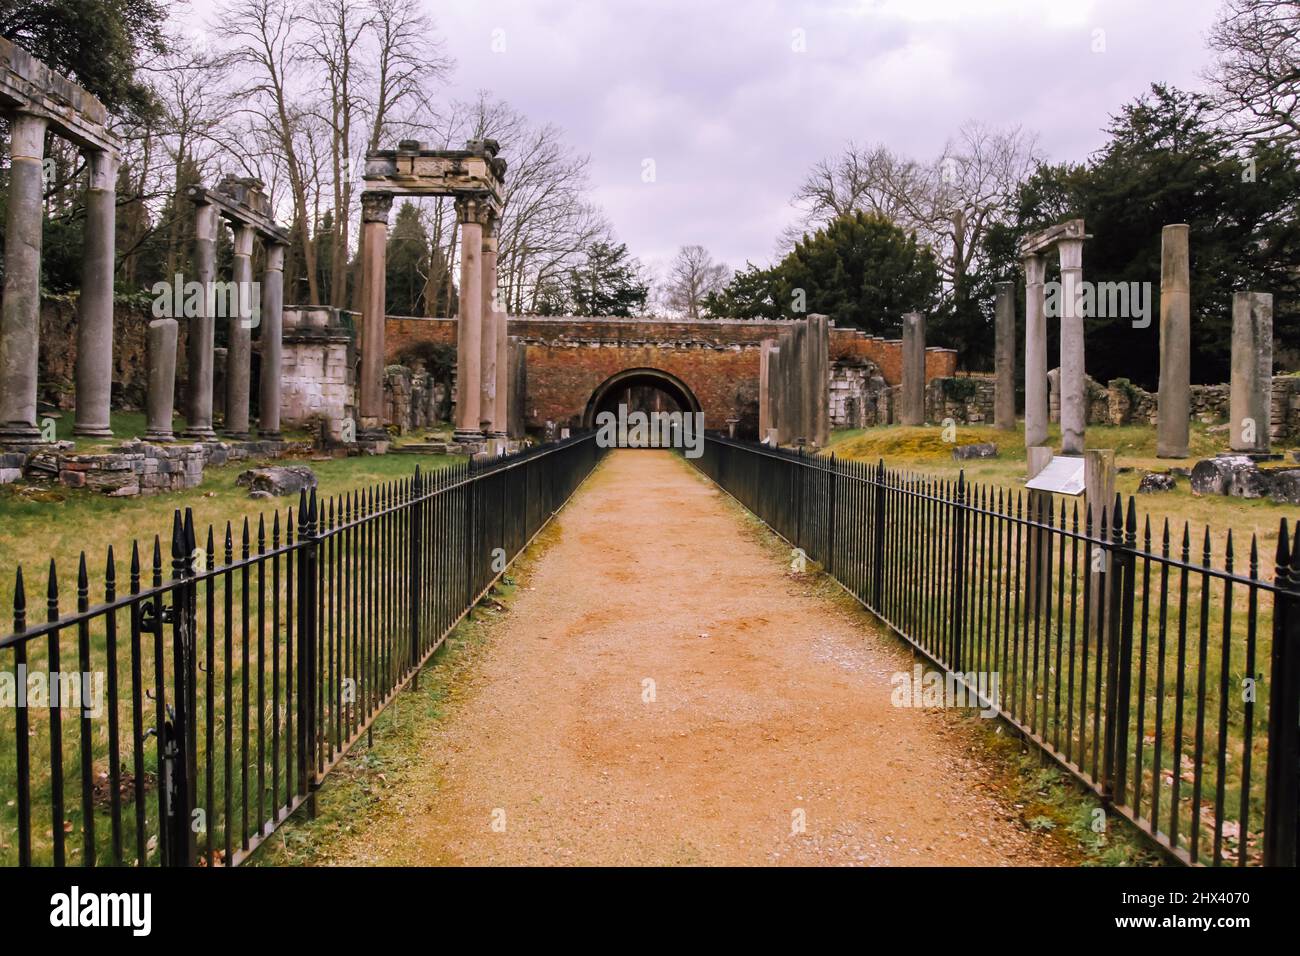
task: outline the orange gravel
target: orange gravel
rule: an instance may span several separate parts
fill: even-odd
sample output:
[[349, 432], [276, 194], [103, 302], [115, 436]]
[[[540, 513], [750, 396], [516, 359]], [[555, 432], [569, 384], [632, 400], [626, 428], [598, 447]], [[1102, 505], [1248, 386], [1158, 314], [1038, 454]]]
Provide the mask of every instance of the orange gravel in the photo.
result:
[[910, 653], [862, 612], [830, 597], [815, 578], [792, 574], [780, 543], [683, 461], [664, 451], [618, 451], [612, 454], [557, 519], [551, 540], [466, 672], [447, 716], [428, 730], [426, 763], [393, 781], [382, 809], [329, 857], [338, 864], [612, 864], [1044, 865], [1066, 862], [1044, 837], [1027, 831], [991, 783], [992, 773], [972, 758], [969, 738], [938, 713], [892, 707], [890, 677], [913, 664]]

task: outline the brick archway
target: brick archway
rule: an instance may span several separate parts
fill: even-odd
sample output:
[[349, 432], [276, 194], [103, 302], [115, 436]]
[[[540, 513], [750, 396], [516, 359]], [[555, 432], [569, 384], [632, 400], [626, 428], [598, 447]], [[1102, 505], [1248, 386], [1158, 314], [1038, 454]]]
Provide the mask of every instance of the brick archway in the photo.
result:
[[678, 377], [660, 369], [648, 367], [637, 367], [623, 370], [607, 378], [593, 391], [584, 410], [583, 425], [587, 428], [594, 428], [596, 414], [618, 389], [640, 386], [648, 386], [661, 390], [670, 396], [683, 412], [702, 412], [701, 404], [688, 386]]

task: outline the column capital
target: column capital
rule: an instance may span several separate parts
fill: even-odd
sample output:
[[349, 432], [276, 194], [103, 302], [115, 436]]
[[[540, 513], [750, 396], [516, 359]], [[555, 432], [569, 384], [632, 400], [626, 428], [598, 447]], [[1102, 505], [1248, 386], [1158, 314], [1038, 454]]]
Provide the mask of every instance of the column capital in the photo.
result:
[[394, 197], [392, 192], [368, 190], [363, 192], [361, 197], [363, 222], [381, 222], [387, 225]]
[[1041, 254], [1032, 254], [1021, 257], [1025, 273], [1027, 285], [1041, 284], [1045, 281], [1046, 269], [1046, 260]]
[[255, 233], [254, 227], [237, 221], [230, 221], [229, 225], [232, 231], [233, 241], [233, 255], [238, 256], [252, 256]]
[[120, 159], [117, 155], [107, 150], [85, 150], [89, 174], [88, 189], [109, 192], [115, 192], [117, 175]]
[[455, 206], [458, 222], [462, 224], [473, 223], [491, 229], [495, 221], [495, 213], [490, 204], [484, 198], [477, 195], [464, 195], [456, 197]]
[[274, 271], [283, 271], [284, 261], [287, 244], [280, 242], [267, 242], [265, 245], [266, 258], [265, 263], [265, 271], [269, 272]]
[[1057, 247], [1061, 269], [1082, 269], [1082, 257], [1084, 237], [1076, 238], [1063, 238], [1058, 242]]

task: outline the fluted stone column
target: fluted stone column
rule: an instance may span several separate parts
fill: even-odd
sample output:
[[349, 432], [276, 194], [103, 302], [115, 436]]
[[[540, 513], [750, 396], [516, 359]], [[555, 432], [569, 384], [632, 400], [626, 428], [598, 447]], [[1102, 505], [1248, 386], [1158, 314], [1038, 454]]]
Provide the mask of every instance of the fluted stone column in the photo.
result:
[[925, 321], [922, 313], [914, 312], [903, 315], [901, 406], [899, 418], [900, 424], [914, 426], [923, 424], [925, 417]]
[[1157, 456], [1164, 458], [1185, 458], [1189, 456], [1190, 398], [1190, 301], [1189, 226], [1185, 224], [1166, 225], [1162, 231], [1159, 346], [1160, 364], [1158, 399]]
[[1270, 448], [1270, 428], [1271, 412], [1273, 295], [1253, 292], [1239, 292], [1234, 294], [1231, 354], [1230, 412], [1230, 446], [1235, 451], [1266, 454]]
[[161, 318], [150, 321], [148, 330], [148, 358], [149, 366], [147, 400], [147, 429], [145, 437], [150, 441], [168, 442], [174, 439], [172, 426], [177, 350], [178, 322], [172, 318]]
[[11, 161], [5, 230], [5, 270], [2, 309], [0, 313], [0, 442], [22, 444], [41, 440], [36, 421], [39, 335], [40, 277], [43, 221], [43, 196], [42, 167], [46, 119], [17, 112], [10, 117], [11, 141]]
[[1058, 242], [1061, 275], [1060, 356], [1061, 382], [1061, 415], [1062, 455], [1082, 455], [1084, 450], [1086, 419], [1086, 401], [1084, 323], [1078, 300], [1083, 275], [1082, 262], [1083, 238], [1065, 238]]
[[251, 384], [251, 334], [255, 313], [251, 295], [252, 273], [251, 258], [253, 249], [254, 229], [247, 225], [232, 223], [233, 243], [232, 280], [236, 289], [237, 313], [226, 317], [227, 331], [226, 393], [224, 435], [241, 441], [249, 437], [250, 421], [249, 415]]
[[1015, 308], [1014, 285], [1011, 281], [996, 282], [995, 325], [995, 392], [994, 413], [995, 427], [1004, 430], [1014, 430], [1016, 426], [1015, 379], [1016, 344], [1015, 339]]
[[388, 220], [393, 200], [392, 193], [368, 191], [362, 194], [362, 241], [363, 245], [362, 294], [361, 364], [358, 402], [359, 410], [358, 437], [374, 440], [385, 438], [383, 400], [386, 294], [386, 248], [388, 233]]
[[84, 261], [78, 311], [74, 435], [94, 437], [111, 437], [110, 408], [113, 362], [113, 288], [115, 264], [115, 218], [117, 157], [105, 150], [88, 152], [89, 183], [86, 200]]
[[487, 217], [482, 226], [482, 246], [480, 276], [481, 286], [480, 299], [482, 316], [480, 338], [480, 420], [489, 424], [483, 426], [485, 438], [496, 436], [503, 428], [497, 417], [498, 356], [497, 327], [498, 315], [493, 308], [497, 263], [497, 246], [496, 225], [493, 217]]
[[1047, 344], [1045, 306], [1045, 259], [1038, 254], [1023, 258], [1026, 281], [1025, 332], [1025, 442], [1026, 448], [1045, 445], [1048, 433], [1048, 415]]
[[280, 421], [281, 403], [283, 296], [283, 271], [285, 244], [269, 242], [266, 246], [266, 264], [262, 282], [261, 322], [259, 336], [261, 362], [259, 386], [259, 438], [277, 440], [281, 437]]
[[474, 198], [456, 200], [457, 215], [461, 228], [461, 270], [457, 346], [457, 378], [455, 440], [460, 443], [481, 441], [483, 437], [480, 427], [480, 397], [481, 389], [480, 368], [482, 341], [482, 267], [483, 232], [479, 219], [481, 203]]
[[215, 341], [215, 319], [212, 289], [215, 273], [218, 216], [216, 206], [209, 204], [196, 205], [195, 226], [195, 278], [204, 291], [200, 314], [190, 319], [187, 341], [187, 359], [188, 377], [186, 399], [186, 427], [182, 433], [184, 437], [202, 441], [214, 439], [213, 420], [213, 368]]

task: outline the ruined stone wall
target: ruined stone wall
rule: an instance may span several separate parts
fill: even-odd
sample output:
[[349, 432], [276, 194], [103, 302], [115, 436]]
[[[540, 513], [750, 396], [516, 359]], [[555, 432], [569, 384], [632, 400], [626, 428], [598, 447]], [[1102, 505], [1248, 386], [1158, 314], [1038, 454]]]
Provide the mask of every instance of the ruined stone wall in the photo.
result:
[[990, 376], [972, 376], [952, 377], [934, 378], [927, 383], [925, 398], [927, 422], [938, 424], [950, 419], [960, 424], [992, 424], [994, 420], [994, 404], [995, 380]]
[[323, 308], [286, 309], [283, 316], [281, 420], [285, 427], [300, 427], [324, 424], [329, 439], [340, 440], [342, 420], [355, 417], [356, 391], [356, 359], [353, 336], [338, 310]]
[[[42, 300], [40, 314], [40, 338], [38, 358], [38, 399], [42, 406], [70, 410], [75, 406], [74, 394], [76, 351], [77, 305], [75, 296]], [[111, 406], [116, 409], [137, 410], [144, 406], [148, 376], [147, 353], [147, 327], [151, 317], [148, 309], [117, 303], [114, 308], [114, 344]]]

